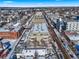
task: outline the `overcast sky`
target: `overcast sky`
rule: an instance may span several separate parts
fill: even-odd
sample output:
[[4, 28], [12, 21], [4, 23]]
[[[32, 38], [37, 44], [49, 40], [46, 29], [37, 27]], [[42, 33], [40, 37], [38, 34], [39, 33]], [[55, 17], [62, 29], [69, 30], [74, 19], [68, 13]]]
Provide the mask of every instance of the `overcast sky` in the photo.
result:
[[79, 6], [79, 0], [0, 0], [0, 7], [49, 7], [54, 6], [52, 7], [57, 6]]

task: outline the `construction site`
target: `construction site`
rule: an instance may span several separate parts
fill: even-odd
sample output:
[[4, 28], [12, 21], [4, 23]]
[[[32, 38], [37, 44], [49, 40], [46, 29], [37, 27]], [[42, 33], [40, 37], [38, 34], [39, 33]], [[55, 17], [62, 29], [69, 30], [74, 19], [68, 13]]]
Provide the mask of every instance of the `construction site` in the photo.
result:
[[[76, 19], [78, 18], [78, 15], [76, 16], [71, 16], [71, 14], [69, 14], [70, 20], [66, 17], [66, 16], [62, 11], [62, 14], [59, 12], [57, 12], [63, 10], [63, 8], [59, 9], [51, 8], [22, 8], [24, 9], [20, 8], [13, 8], [15, 9], [10, 10], [12, 9], [6, 9], [3, 13], [3, 9], [2, 11], [0, 15], [1, 15], [0, 32], [0, 58], [3, 59], [79, 59], [79, 48], [78, 41], [79, 43], [78, 39], [78, 29], [76, 27], [77, 27], [79, 26], [74, 25], [75, 24], [77, 23], [77, 25], [79, 24], [75, 20]], [[77, 32], [77, 33], [72, 35], [73, 32]], [[75, 22], [70, 22], [72, 20]], [[74, 29], [73, 25], [75, 26], [75, 28]], [[71, 39], [71, 35], [73, 36], [72, 38]], [[65, 16], [62, 15], [63, 13]], [[3, 20], [8, 19], [5, 21]], [[67, 9], [66, 7], [65, 9]], [[70, 8], [69, 10], [71, 10]], [[75, 19], [73, 18], [75, 17]], [[67, 20], [68, 20], [69, 20], [68, 22]], [[72, 25], [72, 23], [74, 24]], [[69, 27], [70, 25], [70, 29]], [[75, 35], [74, 37], [73, 35]], [[57, 10], [59, 11], [56, 11]]]

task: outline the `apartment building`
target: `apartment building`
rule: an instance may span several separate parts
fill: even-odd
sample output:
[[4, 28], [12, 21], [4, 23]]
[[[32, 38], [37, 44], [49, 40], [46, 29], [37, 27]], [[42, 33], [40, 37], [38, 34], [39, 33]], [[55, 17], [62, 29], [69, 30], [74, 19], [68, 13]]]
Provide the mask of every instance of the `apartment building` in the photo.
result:
[[68, 21], [66, 27], [66, 31], [79, 31], [79, 22], [75, 21]]

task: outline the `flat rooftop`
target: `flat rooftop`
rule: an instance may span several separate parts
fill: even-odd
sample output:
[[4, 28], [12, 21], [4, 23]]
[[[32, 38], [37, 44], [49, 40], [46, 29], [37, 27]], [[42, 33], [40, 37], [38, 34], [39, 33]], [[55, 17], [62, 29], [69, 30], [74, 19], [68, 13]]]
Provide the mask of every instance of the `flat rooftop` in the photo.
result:
[[21, 28], [20, 23], [13, 24], [9, 23], [7, 24], [2, 27], [0, 27], [0, 32], [16, 32]]
[[68, 32], [70, 31], [64, 33], [69, 37], [70, 40], [75, 41], [79, 41], [79, 33], [77, 32]]

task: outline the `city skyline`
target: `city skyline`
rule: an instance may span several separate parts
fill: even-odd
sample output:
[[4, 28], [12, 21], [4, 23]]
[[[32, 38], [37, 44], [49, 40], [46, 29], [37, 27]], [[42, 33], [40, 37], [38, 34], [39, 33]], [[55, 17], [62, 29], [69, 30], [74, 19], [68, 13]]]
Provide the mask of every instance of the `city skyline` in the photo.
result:
[[0, 0], [0, 7], [49, 7], [62, 6], [79, 6], [79, 0]]

